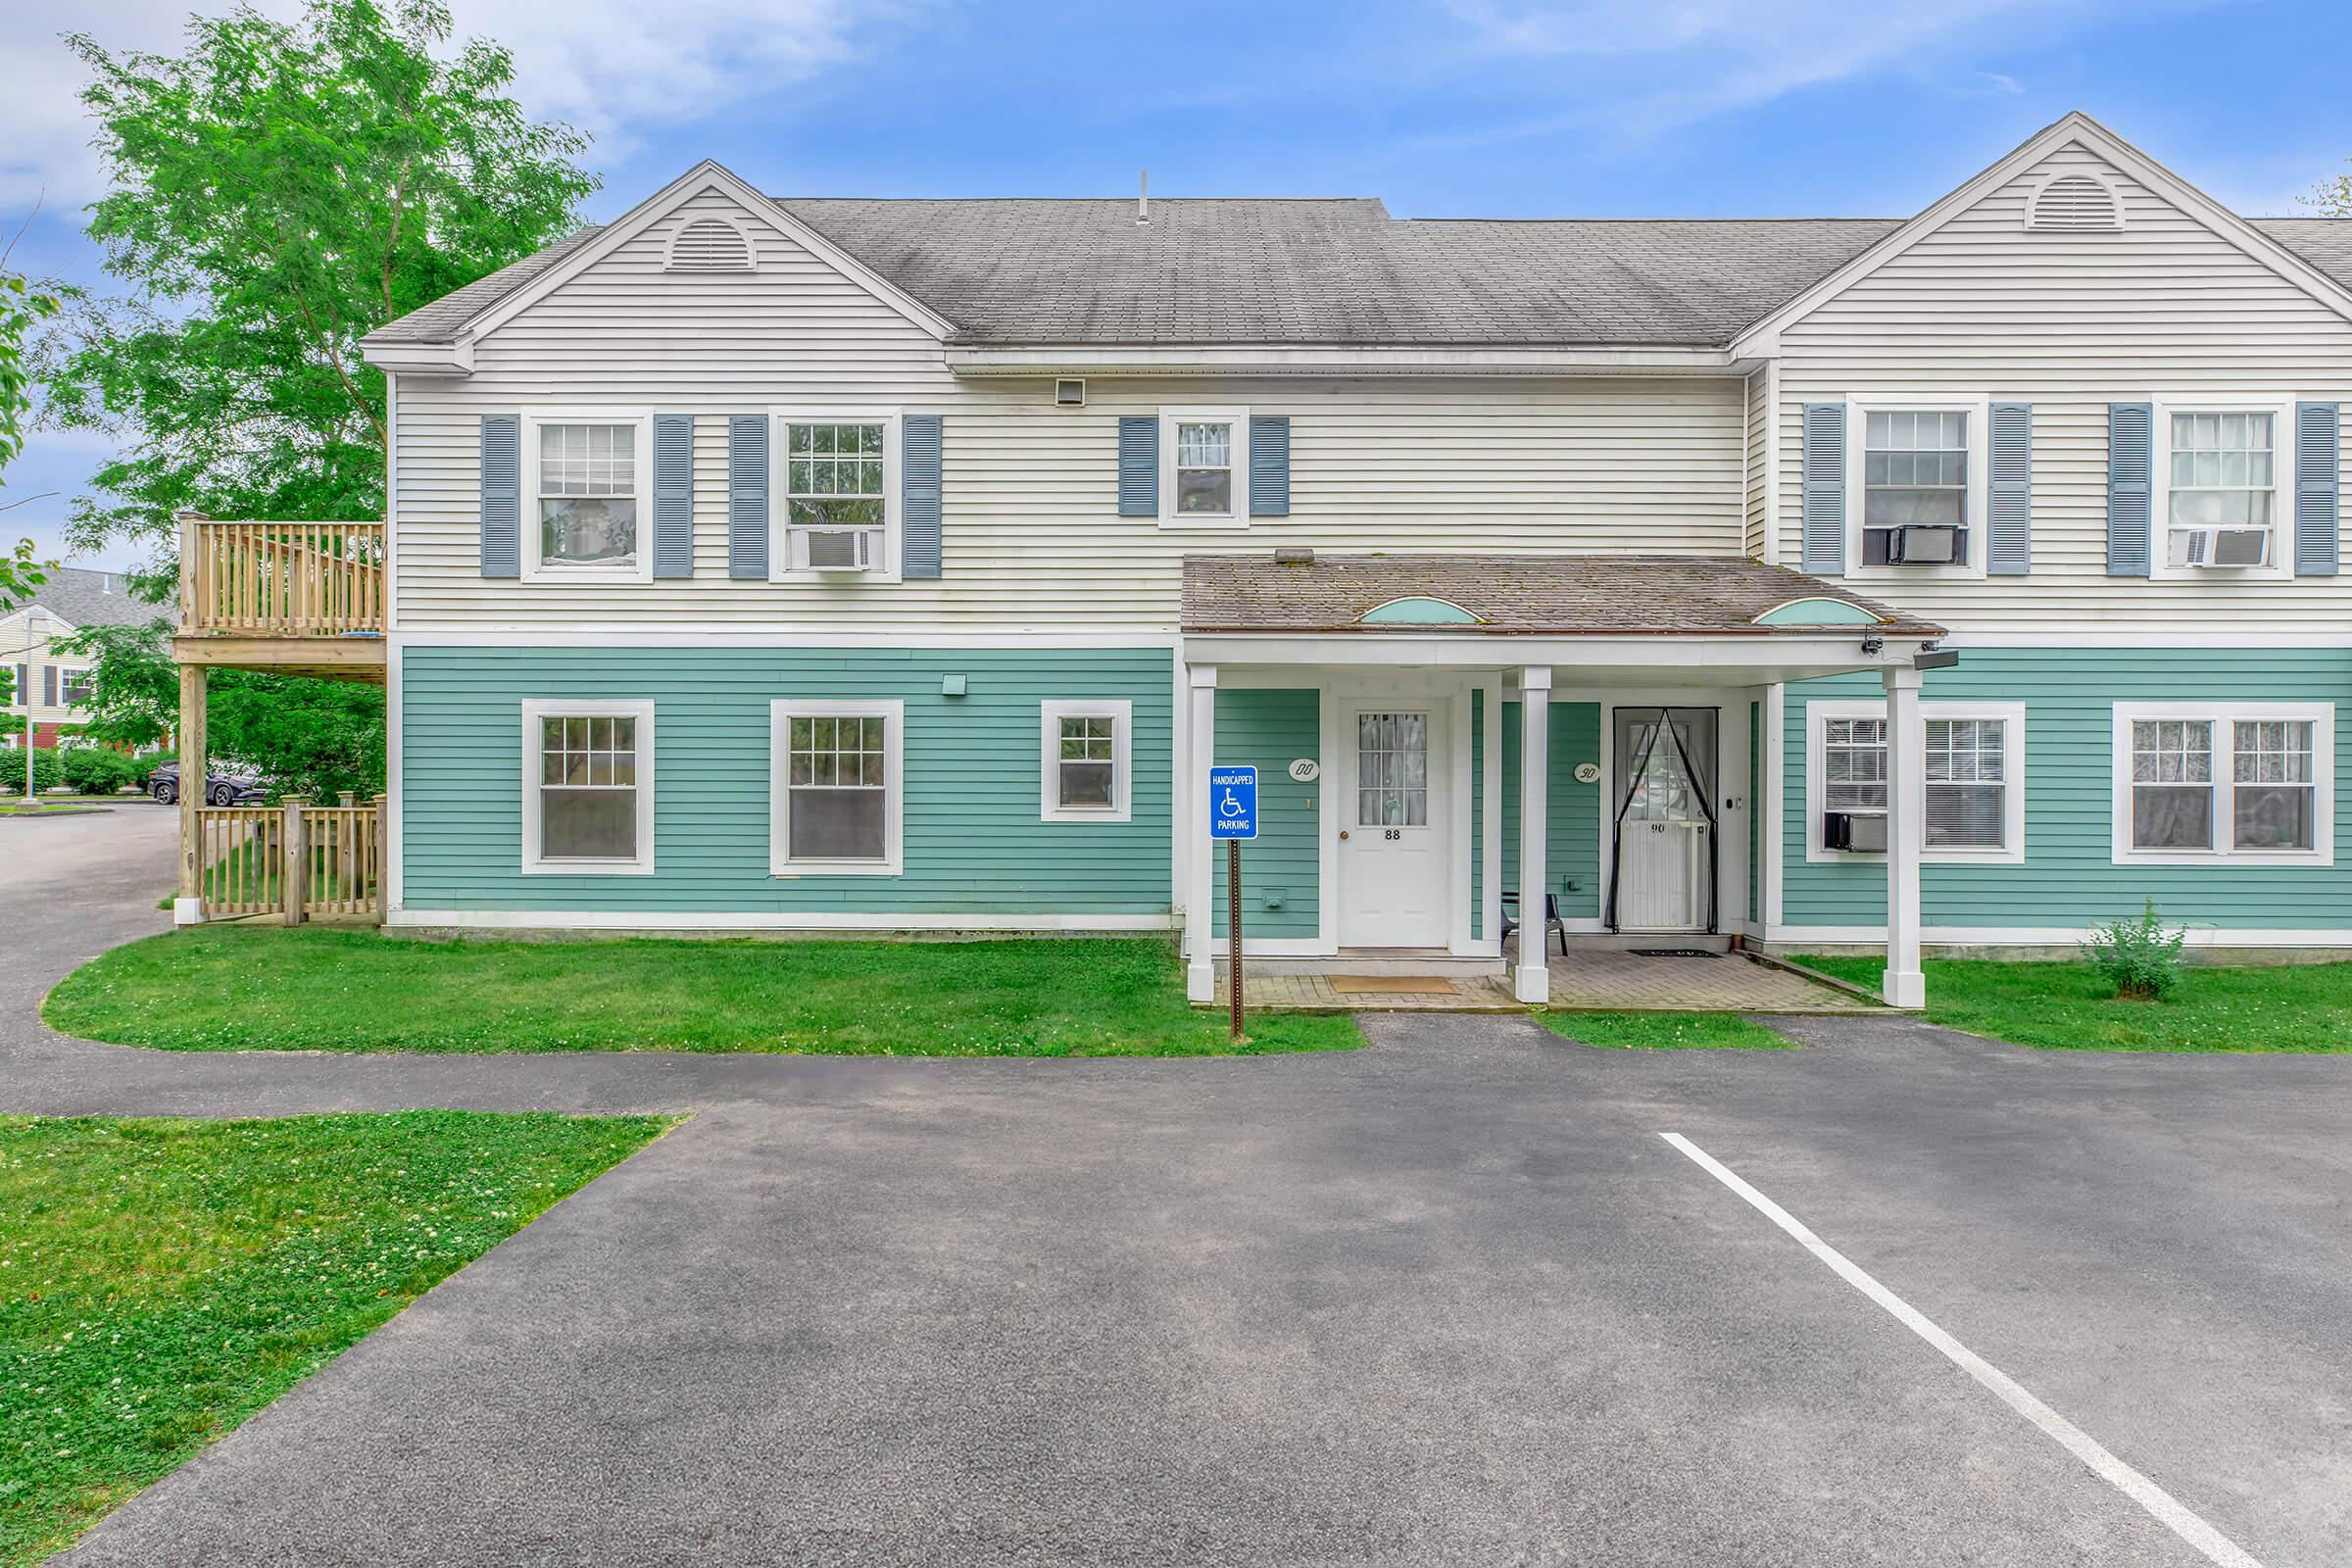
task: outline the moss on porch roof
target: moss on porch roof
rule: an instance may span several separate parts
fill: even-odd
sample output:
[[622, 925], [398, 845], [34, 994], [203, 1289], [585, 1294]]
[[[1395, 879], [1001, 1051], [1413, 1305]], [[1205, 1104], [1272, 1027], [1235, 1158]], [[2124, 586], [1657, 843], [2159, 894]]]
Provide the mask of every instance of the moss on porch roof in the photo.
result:
[[[1743, 558], [1477, 555], [1320, 555], [1298, 562], [1254, 555], [1187, 555], [1184, 564], [1182, 626], [1187, 633], [1363, 633], [1371, 635], [1822, 635], [1823, 625], [1758, 623], [1759, 617], [1794, 600], [1820, 598], [1845, 602], [1870, 614], [1880, 632], [1902, 637], [1938, 637], [1943, 628], [1826, 581]], [[1478, 624], [1401, 626], [1363, 620], [1366, 613], [1400, 598], [1448, 601], [1477, 617]]]

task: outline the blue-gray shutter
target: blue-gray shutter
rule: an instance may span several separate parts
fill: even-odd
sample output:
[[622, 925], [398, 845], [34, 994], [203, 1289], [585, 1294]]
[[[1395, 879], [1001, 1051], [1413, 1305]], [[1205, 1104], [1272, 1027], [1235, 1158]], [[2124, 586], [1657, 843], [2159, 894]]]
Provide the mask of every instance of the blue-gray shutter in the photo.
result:
[[901, 422], [901, 576], [906, 579], [938, 579], [942, 574], [942, 417], [937, 415], [905, 416]]
[[765, 416], [732, 416], [729, 420], [728, 572], [730, 579], [765, 579], [768, 575], [769, 510], [769, 420]]
[[694, 416], [686, 415], [658, 415], [654, 421], [654, 577], [659, 578], [690, 578], [693, 574], [693, 464]]
[[1288, 516], [1290, 509], [1290, 417], [1283, 416], [1252, 416], [1249, 422], [1250, 458], [1250, 514], [1255, 516]]
[[2031, 486], [2033, 413], [2030, 403], [2002, 402], [1990, 404], [1988, 526], [1985, 559], [1987, 575], [2028, 575], [2031, 569]]
[[519, 415], [493, 415], [480, 417], [480, 575], [486, 578], [518, 578], [520, 551]]
[[58, 706], [59, 686], [59, 667], [53, 664], [43, 665], [43, 705], [52, 708]]
[[1124, 516], [1156, 516], [1158, 513], [1158, 418], [1154, 416], [1127, 416], [1119, 419], [1118, 479], [1118, 513]]
[[1802, 455], [1801, 565], [1806, 573], [1838, 575], [1844, 568], [1846, 497], [1846, 408], [1842, 402], [1805, 403], [1802, 412]]
[[2118, 577], [2148, 577], [2151, 573], [2151, 528], [2152, 405], [2143, 402], [2109, 405], [2108, 575]]
[[2330, 576], [2338, 574], [2340, 558], [2340, 406], [2336, 403], [2304, 402], [2296, 406], [2296, 470], [2295, 569], [2297, 576]]

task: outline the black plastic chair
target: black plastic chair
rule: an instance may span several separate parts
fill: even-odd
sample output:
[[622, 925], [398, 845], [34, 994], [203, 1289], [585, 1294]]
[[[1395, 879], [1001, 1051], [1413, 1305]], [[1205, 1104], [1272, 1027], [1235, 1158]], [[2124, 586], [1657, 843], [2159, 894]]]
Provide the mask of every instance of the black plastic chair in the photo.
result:
[[[1560, 955], [1564, 957], [1568, 956], [1565, 927], [1558, 909], [1556, 895], [1546, 893], [1544, 897], [1545, 911], [1544, 922], [1544, 934], [1546, 938], [1552, 933], [1558, 933]], [[1519, 905], [1518, 895], [1512, 891], [1504, 891], [1500, 896], [1502, 911], [1501, 936], [1506, 942], [1519, 926], [1514, 916]], [[1548, 947], [1546, 942], [1539, 947]]]

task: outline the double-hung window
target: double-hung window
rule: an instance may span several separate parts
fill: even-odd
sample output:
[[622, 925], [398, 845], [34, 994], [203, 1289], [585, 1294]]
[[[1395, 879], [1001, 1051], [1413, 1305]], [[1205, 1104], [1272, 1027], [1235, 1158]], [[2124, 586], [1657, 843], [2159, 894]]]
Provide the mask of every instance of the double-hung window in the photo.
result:
[[2007, 764], [2007, 722], [1993, 717], [1944, 718], [1926, 719], [1925, 840], [1927, 847], [1996, 851], [2004, 848]]
[[1190, 526], [1239, 526], [1247, 524], [1249, 505], [1249, 422], [1246, 409], [1165, 409], [1161, 411], [1160, 453], [1160, 514], [1163, 524]]
[[1930, 575], [1980, 575], [1984, 566], [1984, 519], [1989, 486], [1989, 399], [1974, 397], [1927, 398], [1904, 395], [1856, 395], [1846, 399], [1846, 572], [1892, 579]]
[[1969, 558], [1970, 501], [1970, 413], [1963, 411], [1874, 410], [1865, 412], [1862, 509], [1864, 565], [1965, 564]]
[[2332, 861], [2332, 706], [2266, 703], [2164, 703], [2118, 705], [2115, 711], [2115, 858], [2118, 862], [2201, 863], [2223, 858], [2323, 865]]
[[529, 576], [640, 579], [651, 575], [651, 420], [640, 410], [537, 410], [526, 414], [523, 434], [524, 571]]
[[2168, 407], [2161, 420], [2166, 447], [2165, 564], [2174, 569], [2256, 569], [2275, 565], [2284, 557], [2278, 540], [2278, 438], [2283, 416], [2271, 408], [2210, 409]]
[[792, 700], [771, 703], [771, 869], [778, 874], [831, 873], [896, 875], [903, 871], [904, 752], [902, 701]]
[[778, 568], [795, 573], [893, 572], [891, 489], [896, 461], [897, 423], [895, 416], [813, 417], [784, 416], [777, 421], [783, 452], [779, 500], [785, 531], [784, 550], [775, 553]]
[[522, 704], [522, 869], [526, 874], [653, 872], [653, 704], [645, 701], [533, 701]]
[[1063, 822], [1124, 822], [1131, 819], [1130, 749], [1131, 703], [1124, 701], [1049, 701], [1041, 707], [1041, 820]]
[[65, 707], [75, 708], [88, 704], [93, 694], [93, 683], [88, 669], [66, 668], [62, 673], [62, 694]]
[[[1921, 703], [1924, 722], [1922, 858], [1932, 862], [2020, 861], [2024, 858], [2023, 704], [1945, 700]], [[1816, 700], [1808, 705], [1808, 860], [1874, 858], [1827, 847], [1823, 819], [1830, 812], [1884, 816], [1890, 805], [1890, 734], [1884, 701]]]

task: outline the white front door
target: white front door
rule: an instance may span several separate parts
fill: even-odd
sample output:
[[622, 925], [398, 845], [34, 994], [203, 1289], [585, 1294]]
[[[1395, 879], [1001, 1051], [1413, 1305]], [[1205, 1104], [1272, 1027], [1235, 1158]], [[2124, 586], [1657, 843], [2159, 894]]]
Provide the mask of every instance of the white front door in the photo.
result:
[[[1713, 714], [1705, 710], [1675, 710], [1684, 720], [1683, 745], [1665, 727], [1666, 713], [1654, 710], [1619, 711], [1617, 735], [1617, 800], [1624, 804], [1618, 826], [1617, 925], [1624, 932], [1690, 932], [1705, 929], [1708, 913], [1708, 885], [1713, 863], [1702, 783], [1692, 778], [1691, 765], [1710, 773], [1715, 766]], [[1685, 748], [1697, 748], [1687, 763]]]
[[1356, 704], [1346, 714], [1347, 772], [1341, 796], [1339, 941], [1343, 947], [1428, 948], [1446, 946], [1449, 930], [1447, 891], [1451, 883], [1447, 803], [1446, 706], [1443, 700]]

